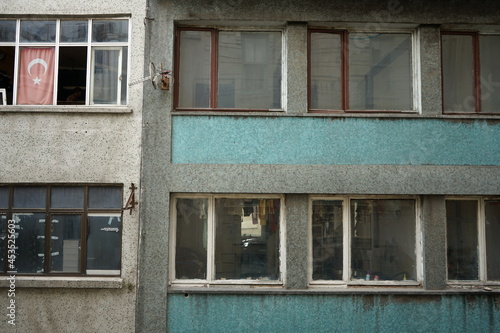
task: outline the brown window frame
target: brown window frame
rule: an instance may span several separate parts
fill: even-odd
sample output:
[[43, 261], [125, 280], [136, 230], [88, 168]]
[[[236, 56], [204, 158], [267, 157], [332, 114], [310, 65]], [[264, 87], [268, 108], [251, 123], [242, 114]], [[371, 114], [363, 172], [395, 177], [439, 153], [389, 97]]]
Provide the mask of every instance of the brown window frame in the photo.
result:
[[[440, 39], [441, 45], [441, 80], [442, 102], [442, 110], [443, 114], [467, 114], [500, 115], [498, 112], [486, 112], [482, 111], [481, 92], [481, 84], [480, 80], [481, 74], [480, 51], [480, 36], [483, 35], [479, 32], [455, 31], [442, 31]], [[473, 78], [473, 86], [474, 108], [472, 112], [460, 111], [446, 111], [444, 103], [444, 69], [443, 62], [444, 64], [443, 54], [442, 39], [443, 35], [451, 35], [472, 36], [472, 44]]]
[[[177, 77], [174, 81], [174, 111], [214, 111], [237, 112], [260, 112], [283, 111], [283, 100], [280, 101], [280, 108], [276, 109], [272, 108], [268, 109], [254, 108], [222, 108], [218, 106], [218, 82], [219, 78], [218, 73], [218, 57], [219, 33], [222, 31], [231, 31], [214, 28], [186, 27], [180, 27], [176, 29], [175, 40], [174, 63], [174, 75]], [[179, 93], [180, 89], [179, 84], [180, 58], [181, 39], [180, 35], [182, 31], [208, 31], [211, 33], [210, 68], [210, 82], [209, 87], [210, 91], [209, 96], [209, 107], [185, 107], [179, 106]], [[240, 29], [234, 29], [234, 31], [251, 32], [256, 32], [260, 31], [264, 32], [269, 31], [277, 31], [276, 29], [264, 30]], [[281, 78], [283, 81], [283, 59], [281, 59]], [[280, 94], [284, 94], [282, 90]], [[281, 47], [283, 49], [283, 43]]]
[[[89, 208], [89, 188], [101, 187], [116, 188], [120, 188], [120, 207], [123, 203], [123, 184], [33, 184], [22, 184], [0, 184], [0, 187], [8, 189], [8, 207], [0, 207], [0, 215], [5, 215], [5, 224], [0, 232], [9, 235], [8, 225], [8, 221], [12, 220], [13, 214], [20, 213], [37, 213], [44, 214], [45, 220], [43, 236], [45, 240], [43, 247], [44, 251], [43, 272], [39, 273], [34, 272], [28, 273], [18, 272], [16, 263], [14, 270], [9, 267], [9, 237], [1, 241], [5, 243], [3, 258], [3, 267], [0, 267], [0, 276], [10, 275], [14, 271], [16, 275], [29, 276], [104, 276], [108, 277], [121, 275], [121, 259], [123, 243], [122, 240], [123, 218], [123, 208]], [[120, 218], [122, 226], [119, 231], [120, 239], [120, 274], [92, 274], [87, 273], [87, 259], [88, 217], [94, 214], [120, 214]], [[80, 237], [79, 272], [63, 272], [51, 273], [51, 235], [52, 215], [81, 215], [80, 232]], [[56, 188], [69, 187], [79, 187], [83, 188], [83, 208], [55, 208], [51, 207], [51, 202], [52, 188]], [[45, 189], [45, 207], [41, 208], [14, 208], [14, 188], [33, 187]], [[17, 256], [17, 248], [19, 244], [15, 244]]]
[[[308, 29], [307, 44], [307, 99], [308, 113], [415, 113], [417, 112], [415, 100], [414, 101], [415, 87], [414, 82], [415, 78], [415, 74], [413, 62], [413, 53], [415, 52], [413, 44], [411, 50], [411, 57], [412, 63], [410, 67], [412, 84], [411, 87], [412, 96], [411, 101], [412, 108], [408, 110], [391, 110], [369, 109], [350, 109], [349, 100], [349, 34], [358, 32], [365, 33], [369, 31], [361, 31], [341, 30], [329, 29], [314, 28]], [[340, 35], [341, 53], [341, 93], [341, 110], [329, 109], [315, 109], [311, 108], [311, 35], [314, 33], [326, 33]], [[376, 31], [373, 33], [386, 34], [408, 33], [413, 39], [413, 33], [408, 31]]]

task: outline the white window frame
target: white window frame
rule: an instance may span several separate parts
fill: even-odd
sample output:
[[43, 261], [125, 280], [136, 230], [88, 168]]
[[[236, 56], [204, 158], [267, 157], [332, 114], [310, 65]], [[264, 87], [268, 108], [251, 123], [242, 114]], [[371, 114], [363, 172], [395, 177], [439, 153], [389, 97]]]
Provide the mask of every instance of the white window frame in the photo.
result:
[[[268, 194], [260, 194], [256, 195], [252, 194], [176, 194], [171, 196], [170, 211], [170, 231], [169, 254], [169, 285], [186, 285], [195, 286], [220, 285], [248, 285], [283, 286], [285, 278], [285, 253], [286, 249], [285, 232], [285, 200], [284, 195]], [[228, 199], [280, 199], [279, 241], [279, 279], [275, 280], [225, 279], [227, 280], [219, 280], [215, 279], [215, 259], [214, 255], [215, 249], [215, 199]], [[176, 205], [177, 199], [208, 199], [207, 239], [207, 279], [176, 279], [175, 274], [176, 242], [177, 223], [176, 218], [177, 214]]]
[[[476, 285], [481, 284], [496, 285], [500, 285], [500, 281], [496, 280], [487, 280], [487, 262], [486, 239], [486, 230], [485, 225], [486, 221], [485, 206], [485, 201], [491, 201], [500, 200], [500, 198], [496, 197], [473, 196], [469, 197], [457, 197], [451, 196], [445, 198], [445, 201], [476, 201], [477, 207], [477, 220], [476, 220], [478, 231], [477, 237], [478, 245], [478, 280], [448, 280], [448, 270], [446, 270], [446, 277], [448, 285]], [[446, 226], [446, 248], [448, 248], [448, 229]], [[448, 256], [446, 256], [447, 264], [448, 262]]]
[[[423, 280], [422, 231], [421, 214], [421, 202], [419, 197], [413, 196], [357, 195], [327, 196], [310, 196], [308, 206], [308, 277], [310, 287], [338, 286], [353, 286], [357, 285], [372, 286], [420, 286]], [[381, 280], [377, 281], [371, 280], [367, 281], [358, 279], [353, 280], [351, 274], [351, 218], [351, 200], [374, 200], [414, 200], [415, 204], [415, 252], [416, 280], [411, 280], [399, 281], [395, 280], [383, 281]], [[313, 224], [312, 217], [313, 200], [342, 201], [343, 215], [343, 257], [342, 280], [313, 280], [313, 249], [312, 228]]]
[[[68, 105], [57, 105], [59, 58], [59, 51], [60, 47], [87, 47], [86, 79], [85, 104], [81, 105], [72, 105], [69, 107], [78, 107], [80, 108], [92, 106], [107, 107], [122, 107], [128, 105], [128, 84], [126, 84], [127, 96], [125, 103], [121, 105], [121, 86], [123, 62], [123, 48], [127, 47], [127, 72], [130, 73], [130, 58], [131, 22], [129, 17], [77, 18], [69, 18], [60, 19], [56, 18], [25, 18], [13, 19], [5, 18], [5, 20], [16, 21], [16, 35], [15, 42], [0, 42], [0, 46], [9, 46], [15, 48], [14, 71], [12, 84], [13, 88], [12, 106], [33, 107], [54, 107], [61, 108], [68, 107]], [[31, 105], [17, 104], [20, 50], [23, 47], [51, 47], [55, 49], [53, 104], [49, 105]], [[93, 103], [91, 93], [93, 90], [93, 55], [95, 49], [120, 49], [117, 89], [117, 104], [101, 104]], [[102, 20], [128, 20], [127, 42], [92, 42], [92, 25], [94, 21], [99, 21]], [[56, 21], [56, 37], [54, 42], [21, 42], [20, 38], [21, 30], [21, 21], [41, 21], [39, 20], [52, 21]], [[60, 42], [60, 32], [61, 21], [87, 21], [88, 26], [86, 42]], [[127, 75], [127, 82], [129, 76]], [[0, 109], [2, 104], [0, 102]]]

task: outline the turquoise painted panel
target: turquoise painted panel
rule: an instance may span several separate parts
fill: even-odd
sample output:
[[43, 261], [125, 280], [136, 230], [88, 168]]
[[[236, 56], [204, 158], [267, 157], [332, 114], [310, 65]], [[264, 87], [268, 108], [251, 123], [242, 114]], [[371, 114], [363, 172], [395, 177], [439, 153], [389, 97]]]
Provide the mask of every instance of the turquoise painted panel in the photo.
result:
[[302, 333], [311, 332], [393, 332], [397, 333], [408, 332], [416, 333], [445, 332], [500, 332], [500, 313], [499, 296], [487, 295], [459, 295], [449, 296], [427, 295], [249, 295], [222, 295], [190, 294], [187, 298], [182, 294], [171, 294], [168, 298], [168, 333], [179, 332], [285, 332], [289, 333], [298, 332]]
[[253, 117], [219, 116], [174, 116], [172, 131], [172, 163], [263, 164], [330, 165], [500, 165], [500, 124], [479, 120], [465, 122], [435, 119], [333, 118], [301, 117]]

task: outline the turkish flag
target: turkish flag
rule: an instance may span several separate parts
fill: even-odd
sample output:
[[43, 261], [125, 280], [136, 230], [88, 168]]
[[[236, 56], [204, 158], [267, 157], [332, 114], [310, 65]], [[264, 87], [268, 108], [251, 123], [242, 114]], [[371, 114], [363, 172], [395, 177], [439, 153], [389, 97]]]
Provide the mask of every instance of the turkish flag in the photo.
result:
[[55, 52], [54, 48], [23, 48], [21, 51], [18, 83], [17, 104], [34, 105], [53, 105], [54, 80], [54, 72]]

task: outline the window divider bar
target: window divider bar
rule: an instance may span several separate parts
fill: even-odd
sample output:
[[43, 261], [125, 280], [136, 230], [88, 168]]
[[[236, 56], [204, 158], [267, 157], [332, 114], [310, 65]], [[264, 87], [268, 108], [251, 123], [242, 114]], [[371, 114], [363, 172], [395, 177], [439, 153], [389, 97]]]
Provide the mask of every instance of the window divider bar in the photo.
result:
[[342, 93], [342, 99], [341, 104], [342, 110], [346, 111], [350, 109], [349, 100], [349, 35], [349, 31], [343, 31], [339, 34], [341, 34], [341, 74], [342, 90], [341, 95]]
[[481, 97], [480, 74], [480, 56], [479, 33], [473, 33], [472, 35], [472, 40], [473, 46], [472, 44], [473, 54], [473, 70], [474, 98], [475, 102], [474, 103], [475, 113], [481, 112]]

